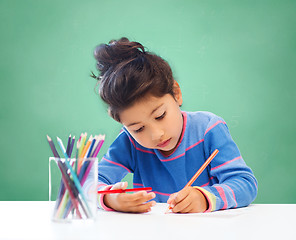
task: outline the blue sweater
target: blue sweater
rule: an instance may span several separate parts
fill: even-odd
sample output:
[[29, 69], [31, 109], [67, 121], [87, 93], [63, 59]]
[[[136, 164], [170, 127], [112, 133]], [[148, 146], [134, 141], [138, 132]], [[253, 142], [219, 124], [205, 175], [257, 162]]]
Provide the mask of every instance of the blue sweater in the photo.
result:
[[[181, 190], [211, 154], [216, 149], [220, 150], [218, 154], [192, 185], [200, 190], [205, 196], [208, 202], [209, 207], [206, 211], [213, 211], [217, 210], [247, 206], [254, 200], [257, 194], [257, 182], [251, 170], [245, 163], [237, 146], [230, 135], [227, 125], [223, 119], [209, 112], [183, 112], [183, 129], [180, 141], [174, 152], [168, 156], [164, 156], [159, 150], [145, 148], [137, 143], [128, 132], [125, 128], [118, 136], [100, 162], [98, 170], [99, 173], [98, 178], [100, 188], [105, 188], [120, 181], [128, 172], [133, 173], [133, 181], [134, 187], [151, 187], [156, 196], [155, 200], [158, 202], [166, 202], [170, 194]], [[100, 206], [105, 208], [102, 202], [102, 195], [101, 197]]]

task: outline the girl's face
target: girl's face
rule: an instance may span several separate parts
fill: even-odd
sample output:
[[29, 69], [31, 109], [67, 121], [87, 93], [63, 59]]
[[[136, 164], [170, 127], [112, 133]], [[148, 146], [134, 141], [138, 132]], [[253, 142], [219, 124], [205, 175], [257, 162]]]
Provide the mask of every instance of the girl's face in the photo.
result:
[[175, 81], [175, 100], [171, 94], [167, 94], [162, 97], [155, 97], [149, 94], [132, 106], [121, 112], [120, 116], [121, 122], [137, 142], [144, 147], [152, 149], [158, 149], [166, 155], [172, 154], [178, 143], [182, 132], [183, 124], [183, 119], [181, 111], [179, 107], [182, 103], [182, 94], [179, 85]]

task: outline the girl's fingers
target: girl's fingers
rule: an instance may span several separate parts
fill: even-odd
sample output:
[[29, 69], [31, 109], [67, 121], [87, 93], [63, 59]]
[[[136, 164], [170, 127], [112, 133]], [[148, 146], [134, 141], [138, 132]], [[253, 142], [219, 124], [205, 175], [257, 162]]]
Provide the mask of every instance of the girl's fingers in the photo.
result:
[[171, 204], [174, 198], [177, 193], [174, 193], [170, 195], [168, 200], [167, 201], [168, 204]]
[[131, 206], [129, 209], [130, 212], [147, 212], [151, 211], [151, 207], [155, 206], [156, 202], [154, 201], [149, 202], [147, 203], [134, 206]]
[[131, 194], [125, 193], [121, 195], [122, 199], [122, 201], [124, 201], [130, 204], [131, 205], [138, 205], [146, 202], [154, 198], [155, 198], [155, 193], [152, 192], [148, 193], [144, 191], [140, 191], [142, 192], [139, 192]]
[[173, 203], [170, 205], [173, 207], [172, 211], [175, 212], [185, 213], [192, 212], [204, 212], [207, 208], [207, 202], [203, 194], [197, 189], [190, 187], [189, 187], [180, 191], [176, 196]]
[[185, 200], [175, 205], [172, 210], [173, 212], [178, 213], [178, 212], [180, 213], [184, 213], [188, 212], [191, 208], [191, 202]]
[[111, 189], [111, 190], [120, 189], [126, 189], [128, 185], [128, 183], [126, 182], [119, 182], [115, 184], [114, 184]]
[[186, 198], [182, 199], [184, 200], [177, 202], [179, 203], [176, 203], [172, 210], [174, 212], [186, 212], [186, 209], [189, 208], [190, 208], [191, 203], [190, 199]]
[[129, 194], [125, 193], [121, 194], [121, 200], [126, 209], [126, 211], [131, 212], [146, 212], [151, 210], [151, 207], [155, 206], [156, 202], [154, 201], [147, 202], [150, 200], [154, 198], [155, 197], [155, 193], [151, 192], [152, 193], [143, 192], [141, 193], [137, 192], [139, 193]]
[[[154, 192], [138, 191], [140, 192], [128, 193], [107, 194], [104, 198], [105, 205], [112, 208], [117, 211], [128, 212], [147, 212], [151, 210], [151, 206], [152, 207], [157, 203], [154, 201], [149, 201], [152, 200], [156, 196]], [[120, 182], [115, 184], [114, 184], [112, 188], [110, 189], [126, 189], [127, 187], [127, 182]]]
[[178, 203], [182, 201], [188, 196], [189, 192], [187, 188], [185, 188], [180, 191], [176, 193], [175, 192], [171, 199], [169, 203], [170, 204], [174, 206], [178, 204]]

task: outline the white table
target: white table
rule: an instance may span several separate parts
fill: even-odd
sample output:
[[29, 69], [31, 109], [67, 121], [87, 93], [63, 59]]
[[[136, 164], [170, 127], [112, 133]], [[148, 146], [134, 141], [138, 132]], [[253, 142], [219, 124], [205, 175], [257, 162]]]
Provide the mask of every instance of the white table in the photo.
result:
[[135, 239], [139, 240], [146, 239], [152, 240], [165, 239], [171, 240], [172, 239], [184, 240], [191, 239], [200, 239], [204, 240], [211, 239], [249, 239], [247, 240], [258, 239], [262, 240], [269, 239], [296, 239], [296, 204], [257, 204], [244, 208], [199, 214], [164, 214], [167, 204], [157, 204], [150, 213], [140, 214], [133, 214], [114, 212], [108, 212], [98, 209], [96, 221], [84, 221], [78, 220], [71, 223], [57, 223], [51, 221], [52, 202], [40, 201], [33, 202], [17, 201], [15, 202], [0, 202], [0, 239], [72, 239], [127, 239], [131, 240]]

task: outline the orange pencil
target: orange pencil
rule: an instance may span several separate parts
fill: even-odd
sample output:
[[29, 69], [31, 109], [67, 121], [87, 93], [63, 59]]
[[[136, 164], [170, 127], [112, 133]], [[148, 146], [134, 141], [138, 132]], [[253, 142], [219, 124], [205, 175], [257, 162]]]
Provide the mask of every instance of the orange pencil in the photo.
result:
[[89, 139], [83, 149], [81, 154], [80, 158], [84, 158], [86, 154], [89, 149], [91, 143], [93, 139], [92, 134], [89, 138]]
[[[199, 176], [209, 164], [217, 154], [219, 151], [220, 150], [216, 149], [205, 162], [200, 168], [194, 175], [190, 180], [185, 186], [184, 188], [192, 185], [193, 183]], [[170, 205], [166, 211], [166, 213], [173, 208]]]

